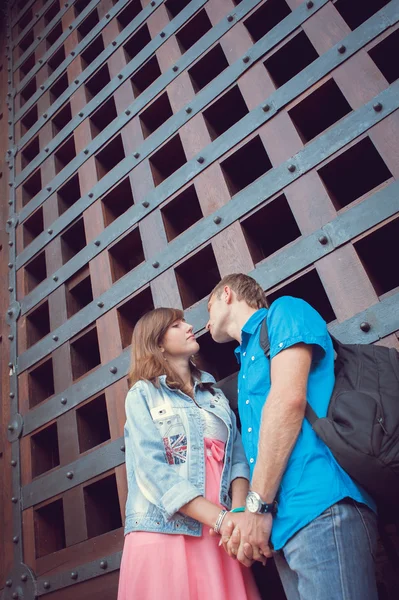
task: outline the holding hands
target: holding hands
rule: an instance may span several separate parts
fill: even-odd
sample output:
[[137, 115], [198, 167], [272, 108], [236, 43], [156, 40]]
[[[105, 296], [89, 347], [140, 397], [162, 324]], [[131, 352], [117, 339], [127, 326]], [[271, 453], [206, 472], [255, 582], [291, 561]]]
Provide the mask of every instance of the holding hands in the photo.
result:
[[224, 519], [219, 531], [221, 538], [220, 542], [230, 557], [236, 558], [245, 566], [250, 567], [254, 561], [258, 561], [265, 565], [266, 559], [272, 557], [272, 553], [269, 542], [272, 527], [273, 517], [270, 513], [264, 514], [252, 513], [247, 510], [242, 513], [228, 513]]

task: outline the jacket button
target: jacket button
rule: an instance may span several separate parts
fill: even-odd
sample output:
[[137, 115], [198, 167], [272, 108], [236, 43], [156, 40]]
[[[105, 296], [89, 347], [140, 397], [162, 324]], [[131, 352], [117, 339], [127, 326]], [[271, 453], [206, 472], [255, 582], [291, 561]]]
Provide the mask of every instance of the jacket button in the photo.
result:
[[214, 404], [210, 404], [210, 408], [215, 408], [215, 405]]

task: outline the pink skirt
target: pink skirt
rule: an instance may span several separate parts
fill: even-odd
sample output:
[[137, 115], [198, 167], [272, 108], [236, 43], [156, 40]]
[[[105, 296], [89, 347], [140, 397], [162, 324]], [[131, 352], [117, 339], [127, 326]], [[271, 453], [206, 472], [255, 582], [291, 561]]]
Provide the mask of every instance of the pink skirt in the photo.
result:
[[[202, 537], [195, 537], [184, 535], [167, 534], [148, 532], [133, 532], [126, 535], [121, 563], [118, 596], [119, 600], [261, 600], [250, 569], [244, 567], [226, 554], [223, 548], [218, 546], [219, 538], [210, 536], [208, 527], [203, 526]], [[206, 471], [206, 498], [219, 505], [218, 499], [224, 454], [224, 444], [217, 440], [205, 439]]]

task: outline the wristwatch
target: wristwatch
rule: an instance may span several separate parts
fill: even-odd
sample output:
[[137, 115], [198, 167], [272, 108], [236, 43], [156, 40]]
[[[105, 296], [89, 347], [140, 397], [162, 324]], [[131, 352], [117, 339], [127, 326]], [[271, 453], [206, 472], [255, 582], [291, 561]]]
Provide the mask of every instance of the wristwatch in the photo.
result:
[[275, 500], [271, 503], [267, 503], [263, 502], [261, 498], [257, 492], [249, 491], [246, 500], [246, 507], [250, 513], [254, 513], [263, 514], [270, 513], [274, 516], [277, 512], [277, 501]]

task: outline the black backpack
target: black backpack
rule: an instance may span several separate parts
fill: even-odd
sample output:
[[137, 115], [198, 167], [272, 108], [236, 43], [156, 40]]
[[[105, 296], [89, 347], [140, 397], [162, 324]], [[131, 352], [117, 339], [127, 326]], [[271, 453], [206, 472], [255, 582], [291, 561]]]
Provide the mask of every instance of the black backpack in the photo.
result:
[[[307, 404], [305, 415], [319, 437], [325, 442], [340, 465], [349, 475], [373, 497], [387, 517], [392, 509], [397, 513], [399, 502], [399, 354], [395, 349], [375, 345], [343, 344], [331, 336], [336, 353], [335, 368], [335, 382], [326, 418], [318, 418], [311, 406]], [[266, 320], [261, 325], [260, 344], [267, 357], [270, 349]], [[228, 386], [230, 390], [233, 383], [231, 379]]]

